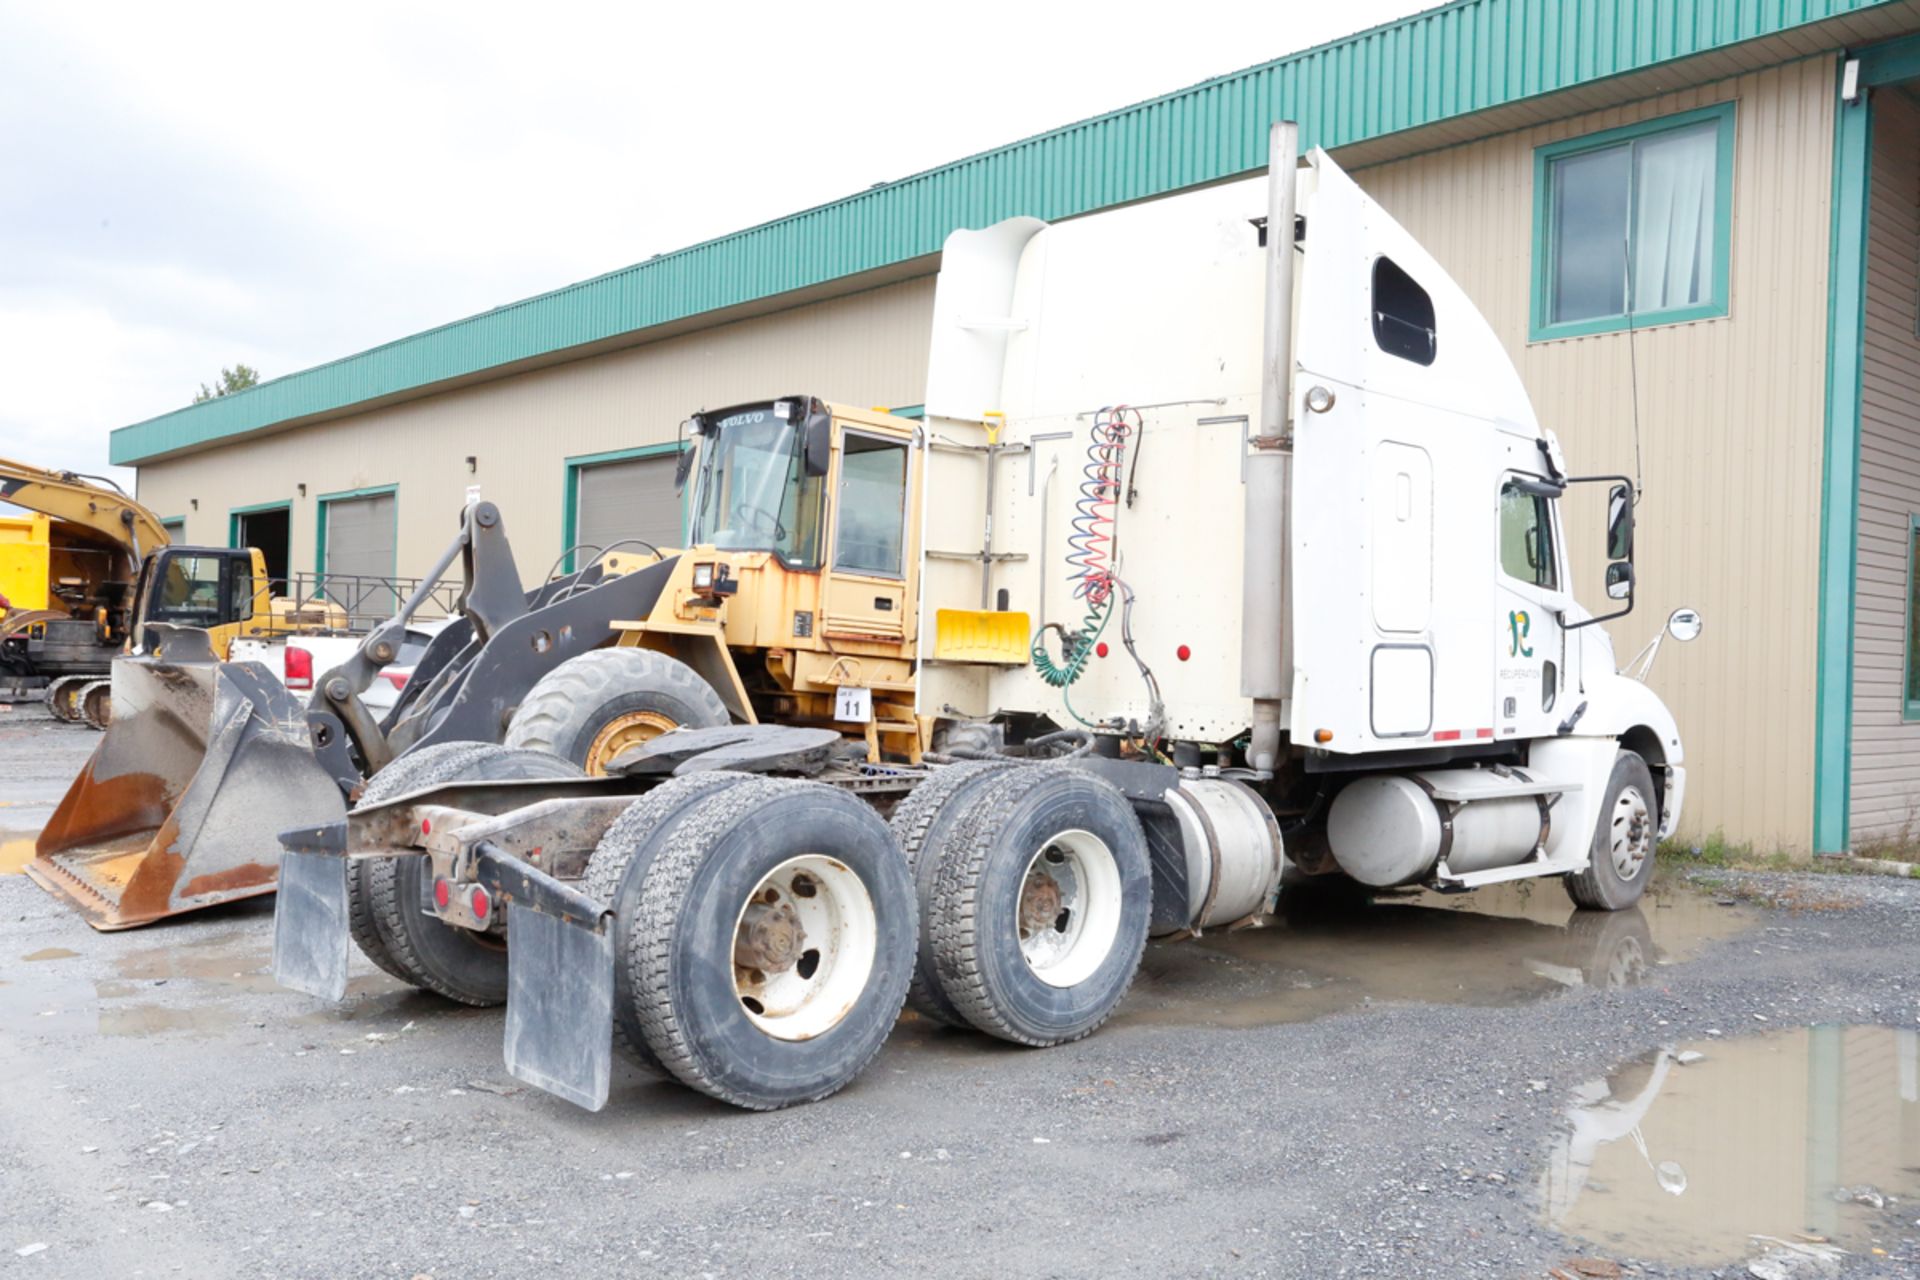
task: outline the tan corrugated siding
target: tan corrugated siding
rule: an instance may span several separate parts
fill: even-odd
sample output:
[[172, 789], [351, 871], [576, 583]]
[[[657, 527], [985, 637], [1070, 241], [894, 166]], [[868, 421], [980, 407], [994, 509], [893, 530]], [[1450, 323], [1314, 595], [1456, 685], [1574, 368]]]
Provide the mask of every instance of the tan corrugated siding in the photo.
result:
[[1920, 511], [1920, 336], [1916, 336], [1916, 307], [1920, 305], [1920, 106], [1903, 92], [1883, 91], [1876, 95], [1870, 197], [1861, 438], [1860, 515], [1856, 592], [1851, 807], [1851, 830], [1854, 843], [1920, 837], [1920, 725], [1904, 718], [1910, 522]]
[[[1664, 647], [1651, 683], [1674, 709], [1686, 742], [1689, 792], [1685, 831], [1697, 837], [1713, 829], [1763, 846], [1805, 849], [1811, 837], [1816, 601], [1835, 63], [1815, 58], [1362, 171], [1358, 179], [1441, 260], [1480, 305], [1515, 357], [1542, 421], [1558, 432], [1576, 472], [1633, 472], [1632, 364], [1625, 334], [1528, 343], [1534, 149], [1545, 143], [1729, 100], [1737, 102], [1730, 315], [1726, 318], [1640, 331], [1635, 337], [1646, 498], [1640, 510], [1637, 612], [1609, 628], [1624, 660], [1657, 630], [1672, 607], [1691, 604], [1707, 616], [1700, 641]], [[1596, 567], [1599, 515], [1584, 499], [1567, 512], [1579, 590], [1591, 602]]]
[[[399, 572], [407, 577], [424, 573], [452, 534], [468, 482], [502, 506], [523, 576], [539, 575], [561, 553], [564, 458], [673, 441], [689, 412], [757, 398], [803, 393], [865, 405], [916, 405], [923, 396], [931, 328], [931, 276], [501, 379], [140, 468], [140, 497], [157, 511], [186, 514], [188, 541], [225, 544], [230, 506], [293, 499], [293, 570], [310, 571], [315, 564], [316, 500], [321, 494], [398, 484]], [[461, 462], [469, 454], [478, 460], [472, 475]]]

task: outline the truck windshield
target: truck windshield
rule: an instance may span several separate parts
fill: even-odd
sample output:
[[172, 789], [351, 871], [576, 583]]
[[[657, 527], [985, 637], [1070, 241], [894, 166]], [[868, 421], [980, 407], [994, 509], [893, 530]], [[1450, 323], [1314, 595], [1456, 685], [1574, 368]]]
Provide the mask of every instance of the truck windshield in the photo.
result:
[[709, 427], [704, 440], [692, 525], [692, 543], [725, 549], [773, 552], [789, 567], [818, 568], [823, 478], [805, 475], [802, 432], [792, 418], [779, 416], [773, 404], [736, 411]]

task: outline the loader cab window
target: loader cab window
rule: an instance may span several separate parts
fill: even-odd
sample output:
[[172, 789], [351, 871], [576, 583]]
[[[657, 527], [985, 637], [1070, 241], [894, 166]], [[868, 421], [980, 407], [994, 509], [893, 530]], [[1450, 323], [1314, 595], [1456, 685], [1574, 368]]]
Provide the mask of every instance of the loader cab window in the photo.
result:
[[820, 567], [821, 513], [824, 477], [806, 474], [803, 433], [798, 422], [779, 416], [770, 405], [733, 412], [709, 426], [703, 439], [691, 539], [694, 545], [711, 545], [723, 550], [770, 551], [790, 568], [813, 569]]
[[894, 578], [903, 576], [908, 448], [907, 442], [851, 432], [845, 433], [839, 485], [834, 570]]
[[1435, 311], [1430, 294], [1390, 258], [1380, 257], [1375, 260], [1372, 275], [1372, 310], [1374, 342], [1384, 353], [1424, 366], [1432, 365], [1438, 352]]
[[1551, 500], [1523, 482], [1508, 480], [1500, 494], [1499, 549], [1501, 569], [1508, 576], [1526, 584], [1550, 590], [1559, 589]]
[[147, 585], [148, 601], [141, 620], [207, 628], [251, 616], [251, 575], [239, 572], [243, 563], [238, 557], [202, 552], [162, 552], [158, 558], [156, 574]]

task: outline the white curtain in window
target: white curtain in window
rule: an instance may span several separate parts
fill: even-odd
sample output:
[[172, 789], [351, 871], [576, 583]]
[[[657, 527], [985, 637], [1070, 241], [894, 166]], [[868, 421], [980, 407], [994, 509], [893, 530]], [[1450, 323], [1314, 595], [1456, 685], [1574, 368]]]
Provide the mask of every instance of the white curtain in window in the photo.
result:
[[1710, 122], [1641, 140], [1635, 148], [1635, 227], [1633, 241], [1633, 287], [1629, 305], [1636, 314], [1706, 302], [1712, 279], [1718, 127]]

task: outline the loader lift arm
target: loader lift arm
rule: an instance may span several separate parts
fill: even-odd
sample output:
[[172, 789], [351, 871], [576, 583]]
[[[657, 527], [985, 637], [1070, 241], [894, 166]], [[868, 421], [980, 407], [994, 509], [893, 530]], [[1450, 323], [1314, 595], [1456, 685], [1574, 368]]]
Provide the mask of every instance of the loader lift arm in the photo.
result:
[[[522, 584], [498, 507], [479, 501], [465, 511], [458, 533], [399, 612], [366, 637], [351, 658], [318, 679], [306, 713], [315, 757], [345, 795], [354, 797], [365, 780], [403, 752], [451, 740], [499, 741], [520, 698], [546, 673], [569, 658], [613, 641], [615, 619], [647, 615], [676, 563], [671, 557], [629, 572], [610, 575], [600, 562], [527, 591]], [[458, 621], [437, 636], [416, 666], [414, 679], [383, 723], [376, 722], [359, 697], [398, 650], [408, 620], [458, 557], [464, 570]]]

